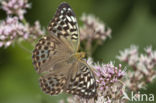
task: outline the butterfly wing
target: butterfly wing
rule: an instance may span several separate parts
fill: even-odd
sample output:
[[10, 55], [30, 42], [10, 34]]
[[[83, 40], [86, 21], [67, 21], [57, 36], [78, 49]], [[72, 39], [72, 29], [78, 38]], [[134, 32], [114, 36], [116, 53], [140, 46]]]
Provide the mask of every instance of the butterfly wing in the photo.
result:
[[37, 72], [38, 73], [43, 75], [40, 78], [40, 85], [43, 91], [48, 94], [53, 95], [55, 95], [61, 93], [64, 89], [65, 84], [67, 79], [67, 75], [69, 71], [72, 66], [72, 63], [68, 62], [67, 62], [73, 52], [60, 40], [54, 35], [48, 35], [50, 36], [46, 36], [39, 40], [39, 42], [37, 43], [33, 52], [33, 63], [35, 68]]
[[92, 69], [83, 61], [81, 61], [76, 64], [78, 65], [73, 66], [73, 68], [72, 69], [76, 71], [72, 71], [72, 72], [71, 76], [72, 75], [67, 83], [66, 91], [64, 92], [68, 92], [67, 93], [80, 96], [84, 98], [91, 98], [95, 96], [96, 94], [96, 83], [94, 75]]
[[78, 49], [80, 40], [79, 42], [79, 31], [77, 21], [75, 15], [70, 6], [66, 3], [62, 3], [58, 8], [56, 13], [54, 17], [50, 23], [48, 27], [48, 29], [49, 31], [54, 33], [57, 37], [61, 39], [67, 44], [76, 52]]
[[33, 52], [33, 63], [36, 70], [39, 74], [43, 72], [47, 72], [54, 71], [54, 69], [58, 68], [55, 65], [58, 63], [60, 63], [64, 61], [69, 58], [72, 53], [73, 55], [73, 52], [63, 43], [62, 42], [60, 39], [59, 41], [55, 35], [48, 35], [50, 36], [46, 36], [39, 40], [39, 42], [37, 43]]
[[60, 74], [50, 74], [42, 76], [40, 78], [40, 86], [43, 92], [47, 93], [45, 94], [56, 95], [60, 93], [63, 92], [64, 89], [63, 88], [66, 82], [66, 79], [62, 73], [62, 75]]

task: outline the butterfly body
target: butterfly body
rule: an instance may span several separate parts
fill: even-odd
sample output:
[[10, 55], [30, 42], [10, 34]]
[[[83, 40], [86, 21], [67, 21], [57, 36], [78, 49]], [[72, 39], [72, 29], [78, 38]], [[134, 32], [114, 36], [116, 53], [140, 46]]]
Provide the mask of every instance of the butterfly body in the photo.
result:
[[41, 74], [40, 80], [40, 84], [43, 91], [48, 94], [52, 95], [56, 95], [62, 92], [80, 96], [86, 98], [91, 98], [95, 96], [96, 92], [96, 83], [94, 75], [92, 70], [90, 66], [83, 59], [85, 55], [83, 52], [78, 52], [79, 42], [80, 44], [79, 37], [79, 31], [75, 15], [70, 7], [67, 3], [62, 3], [59, 7], [54, 17], [50, 23], [48, 27], [49, 34], [38, 41], [33, 52], [33, 62], [35, 69], [37, 73]]

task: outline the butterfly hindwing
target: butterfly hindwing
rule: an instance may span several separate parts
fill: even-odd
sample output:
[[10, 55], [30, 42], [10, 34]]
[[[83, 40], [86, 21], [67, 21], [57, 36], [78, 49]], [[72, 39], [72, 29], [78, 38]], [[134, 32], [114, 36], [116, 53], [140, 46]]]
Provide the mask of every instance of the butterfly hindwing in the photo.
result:
[[67, 93], [80, 96], [84, 98], [91, 98], [95, 96], [96, 92], [96, 83], [94, 75], [90, 68], [87, 64], [82, 61], [80, 62], [79, 62], [77, 67], [78, 67], [77, 71], [78, 70], [75, 75], [72, 75], [68, 84], [68, 88], [66, 90]]
[[58, 8], [54, 17], [50, 23], [48, 27], [48, 29], [49, 31], [54, 33], [54, 34], [58, 36], [56, 37], [63, 39], [64, 42], [68, 42], [69, 45], [70, 43], [70, 46], [75, 50], [73, 51], [77, 51], [79, 44], [79, 31], [78, 27], [77, 20], [74, 13], [71, 8], [67, 3], [62, 3]]
[[56, 95], [62, 92], [63, 92], [64, 89], [63, 88], [66, 82], [66, 79], [63, 74], [56, 75], [54, 74], [47, 74], [49, 75], [41, 76], [40, 79], [40, 86], [42, 90], [43, 91], [48, 94], [52, 95]]

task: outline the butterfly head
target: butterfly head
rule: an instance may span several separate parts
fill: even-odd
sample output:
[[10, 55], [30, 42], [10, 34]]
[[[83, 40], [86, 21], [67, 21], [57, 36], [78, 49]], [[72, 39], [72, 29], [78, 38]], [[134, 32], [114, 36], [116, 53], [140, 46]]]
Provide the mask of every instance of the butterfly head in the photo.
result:
[[74, 56], [79, 60], [85, 57], [85, 52], [77, 52], [79, 53], [75, 53]]

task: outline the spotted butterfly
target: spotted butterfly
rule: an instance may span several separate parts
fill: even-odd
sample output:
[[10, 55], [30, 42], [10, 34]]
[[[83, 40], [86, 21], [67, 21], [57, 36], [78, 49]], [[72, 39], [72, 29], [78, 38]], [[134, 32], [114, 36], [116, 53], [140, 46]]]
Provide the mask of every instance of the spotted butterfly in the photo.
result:
[[49, 34], [40, 39], [36, 45], [34, 50], [33, 53], [33, 58], [32, 56], [34, 66], [37, 73], [41, 75], [40, 78], [40, 85], [43, 91], [48, 94], [52, 95], [56, 95], [62, 92], [69, 93], [67, 94], [77, 95], [84, 98], [92, 98], [95, 96], [96, 92], [96, 83], [94, 75], [91, 67], [83, 60], [84, 56], [84, 52], [78, 52], [78, 50], [80, 42], [79, 34], [79, 30], [77, 22], [75, 15], [70, 6], [66, 3], [62, 3], [58, 8], [54, 17], [51, 21], [48, 27]]

